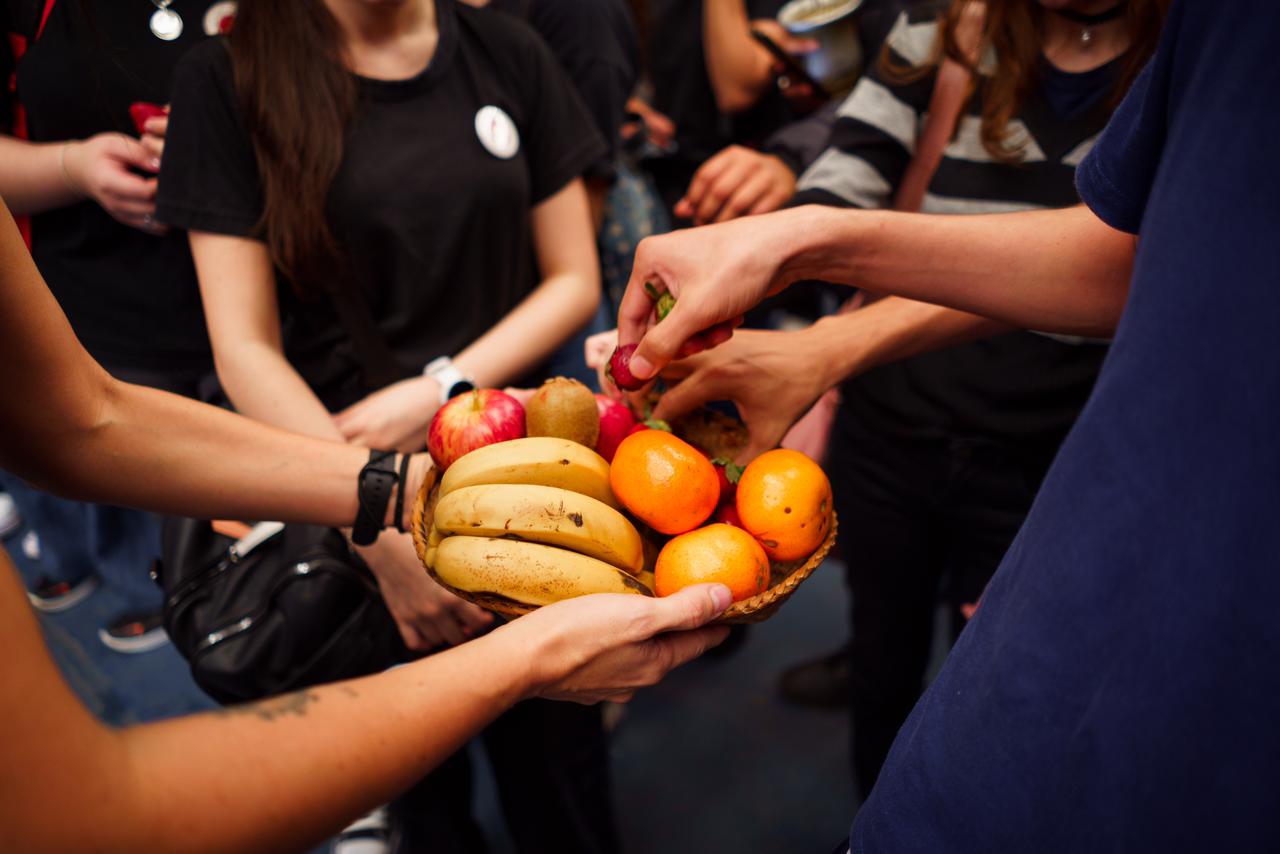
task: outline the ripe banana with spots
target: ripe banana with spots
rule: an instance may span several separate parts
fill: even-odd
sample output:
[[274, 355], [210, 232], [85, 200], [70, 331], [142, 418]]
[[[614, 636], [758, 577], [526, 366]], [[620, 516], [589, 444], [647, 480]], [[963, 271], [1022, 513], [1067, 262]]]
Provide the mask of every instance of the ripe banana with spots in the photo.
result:
[[644, 544], [635, 526], [616, 510], [590, 496], [556, 487], [527, 484], [488, 484], [454, 489], [439, 500], [434, 512], [434, 527], [442, 537], [464, 536], [508, 539], [560, 547], [603, 561], [634, 576], [640, 573], [645, 563]]
[[461, 591], [495, 595], [527, 605], [542, 606], [568, 598], [598, 593], [621, 593], [653, 596], [651, 590], [625, 572], [595, 558], [553, 546], [507, 539], [458, 535], [445, 537], [437, 548], [433, 571], [442, 582]]
[[443, 473], [438, 494], [442, 499], [458, 489], [474, 486], [501, 484], [527, 484], [561, 488], [593, 498], [617, 510], [621, 508], [613, 494], [609, 482], [609, 465], [597, 452], [573, 441], [548, 437], [530, 437], [494, 444], [475, 450], [456, 461]]

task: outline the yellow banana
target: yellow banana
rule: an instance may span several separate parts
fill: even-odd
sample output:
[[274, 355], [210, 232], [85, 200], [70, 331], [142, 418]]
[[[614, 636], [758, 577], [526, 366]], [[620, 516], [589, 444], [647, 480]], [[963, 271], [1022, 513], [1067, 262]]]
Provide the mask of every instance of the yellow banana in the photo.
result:
[[455, 490], [470, 486], [494, 484], [530, 484], [562, 488], [595, 498], [615, 509], [621, 509], [609, 486], [609, 464], [591, 449], [572, 441], [548, 437], [530, 437], [486, 446], [476, 450], [455, 461], [445, 472], [441, 480], [439, 493], [442, 498]]
[[425, 566], [429, 569], [434, 566], [436, 553], [439, 545], [444, 536], [433, 526], [430, 530], [427, 541], [427, 547], [424, 559]]
[[541, 544], [486, 537], [452, 536], [443, 539], [437, 550], [433, 572], [448, 586], [472, 593], [494, 594], [526, 605], [541, 606], [569, 598], [597, 593], [617, 593], [653, 595], [648, 589], [629, 575], [602, 561], [571, 551]]
[[622, 514], [595, 498], [562, 488], [524, 484], [490, 484], [456, 489], [441, 498], [435, 509], [434, 522], [437, 531], [444, 536], [460, 535], [511, 539], [562, 547], [597, 559], [635, 575], [643, 568], [645, 555], [642, 540], [637, 530]]

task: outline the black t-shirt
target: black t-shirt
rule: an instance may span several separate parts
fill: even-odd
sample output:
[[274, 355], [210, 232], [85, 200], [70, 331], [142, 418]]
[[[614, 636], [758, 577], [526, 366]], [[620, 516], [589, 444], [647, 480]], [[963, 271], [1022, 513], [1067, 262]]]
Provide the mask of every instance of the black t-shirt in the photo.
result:
[[[719, 113], [707, 70], [703, 39], [703, 3], [699, 0], [656, 0], [652, 4], [652, 26], [648, 41], [649, 49], [648, 65], [654, 89], [654, 108], [670, 117], [677, 126], [676, 141], [679, 148], [675, 159], [694, 168], [728, 144], [759, 142], [793, 118], [785, 100], [776, 90], [769, 90], [753, 108], [735, 116]], [[750, 19], [774, 18], [787, 0], [746, 0]]]
[[638, 49], [636, 32], [629, 9], [623, 0], [494, 0], [493, 8], [523, 17], [543, 39], [562, 65], [582, 98], [607, 145], [607, 152], [588, 167], [587, 177], [612, 183], [620, 142], [620, 129], [625, 112], [625, 105], [635, 86], [638, 75]]
[[[176, 231], [159, 238], [119, 223], [93, 201], [86, 201], [32, 217], [33, 255], [40, 270], [88, 350], [107, 367], [191, 373], [210, 369], [212, 365], [197, 285], [185, 234]], [[122, 6], [117, 0], [62, 0], [55, 5], [43, 33], [16, 66], [17, 97], [25, 108], [30, 139], [37, 142], [81, 139], [109, 130], [137, 136], [127, 108], [133, 101], [167, 102], [171, 77], [180, 58], [194, 45], [207, 40], [205, 18], [216, 26], [233, 4], [204, 2], [179, 4], [185, 30], [175, 42], [160, 41], [149, 30], [150, 4]], [[42, 4], [0, 3], [6, 31], [33, 32]], [[13, 70], [11, 54], [4, 53], [0, 77], [6, 81]]]
[[[327, 214], [342, 248], [345, 267], [407, 375], [435, 357], [455, 354], [510, 312], [539, 282], [531, 240], [530, 209], [562, 188], [602, 154], [603, 144], [555, 59], [524, 23], [504, 15], [438, 0], [439, 42], [428, 68], [403, 82], [359, 78], [360, 106], [346, 139], [344, 158], [329, 195]], [[196, 48], [177, 70], [159, 206], [161, 220], [187, 229], [256, 237], [263, 206], [258, 167], [236, 98], [230, 56], [223, 43], [216, 42]], [[279, 289], [288, 358], [327, 405], [335, 409], [363, 395], [359, 366], [339, 319], [326, 299], [299, 299], [284, 282]], [[519, 139], [515, 152], [504, 151], [493, 129], [507, 121], [513, 122]], [[326, 283], [303, 283], [303, 290], [322, 292]]]

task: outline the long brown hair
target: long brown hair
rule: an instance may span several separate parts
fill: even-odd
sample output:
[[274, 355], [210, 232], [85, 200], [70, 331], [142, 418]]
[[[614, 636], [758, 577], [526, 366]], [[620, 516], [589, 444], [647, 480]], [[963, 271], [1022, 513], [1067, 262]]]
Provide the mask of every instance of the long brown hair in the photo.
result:
[[[1039, 82], [1046, 16], [1053, 14], [1033, 0], [955, 0], [939, 16], [939, 33], [931, 58], [921, 66], [903, 68], [892, 60], [887, 43], [879, 61], [888, 80], [906, 82], [922, 78], [948, 58], [969, 70], [972, 80], [970, 98], [982, 89], [981, 140], [985, 149], [1000, 162], [1017, 162], [1023, 154], [1019, 144], [1010, 142], [1008, 125], [1033, 95]], [[1121, 73], [1109, 102], [1114, 109], [1156, 49], [1170, 0], [1130, 0], [1124, 17], [1130, 44], [1121, 57]], [[988, 77], [977, 72], [986, 53], [994, 53], [994, 68]]]
[[356, 104], [356, 81], [343, 62], [340, 26], [321, 0], [241, 0], [229, 41], [238, 98], [254, 148], [263, 189], [263, 213], [259, 228], [275, 265], [299, 292], [312, 290], [332, 276], [339, 257], [338, 245], [326, 216], [326, 201], [343, 157], [346, 132]]

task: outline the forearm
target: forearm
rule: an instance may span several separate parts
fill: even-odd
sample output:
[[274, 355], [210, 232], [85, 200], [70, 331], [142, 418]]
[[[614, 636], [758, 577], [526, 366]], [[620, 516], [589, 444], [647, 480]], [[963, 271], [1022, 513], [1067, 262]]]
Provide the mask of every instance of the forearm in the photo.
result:
[[824, 387], [832, 387], [847, 379], [879, 366], [1008, 331], [1013, 327], [978, 315], [899, 297], [887, 297], [861, 309], [824, 318], [798, 334], [804, 341], [803, 351], [812, 354], [811, 367], [822, 378]]
[[539, 287], [497, 324], [461, 352], [454, 360], [463, 372], [473, 377], [480, 387], [500, 387], [518, 379], [545, 360], [565, 341], [588, 322], [598, 307], [600, 292], [598, 278], [585, 272], [573, 271], [553, 275], [542, 282]]
[[746, 6], [743, 0], [705, 0], [703, 8], [703, 41], [708, 76], [719, 108], [722, 112], [735, 113], [748, 109], [755, 104], [770, 79], [770, 61], [768, 55], [753, 41]]
[[[357, 476], [368, 458], [367, 449], [302, 436], [260, 424], [238, 415], [153, 389], [120, 383], [104, 375], [93, 424], [60, 423], [55, 419], [44, 419], [27, 447], [31, 450], [6, 460], [6, 467], [40, 487], [71, 498], [140, 507], [160, 512], [207, 518], [272, 519], [341, 526], [351, 525], [357, 510]], [[415, 457], [410, 484], [421, 483], [429, 464], [425, 457]]]
[[65, 172], [63, 161], [66, 143], [33, 143], [0, 134], [0, 195], [14, 214], [32, 214], [65, 206], [83, 199], [83, 194], [73, 189]]
[[386, 802], [436, 766], [524, 694], [526, 652], [506, 648], [500, 633], [381, 675], [306, 691], [248, 706], [125, 731], [120, 738], [134, 785], [127, 794], [138, 821], [113, 820], [112, 824], [141, 833], [136, 842], [157, 850], [289, 851], [306, 849], [339, 830], [350, 816]]
[[255, 341], [215, 341], [215, 354], [219, 379], [237, 411], [252, 419], [299, 434], [344, 442], [343, 436], [334, 424], [328, 410], [274, 343]]
[[1017, 327], [1069, 334], [1105, 336], [1113, 332], [1126, 301], [1136, 239], [1108, 227], [1085, 208], [979, 216], [945, 216], [875, 211], [852, 211], [813, 206], [784, 212], [773, 233], [783, 262], [780, 274], [785, 281], [816, 279], [854, 285], [873, 292], [897, 295], [979, 314]]

